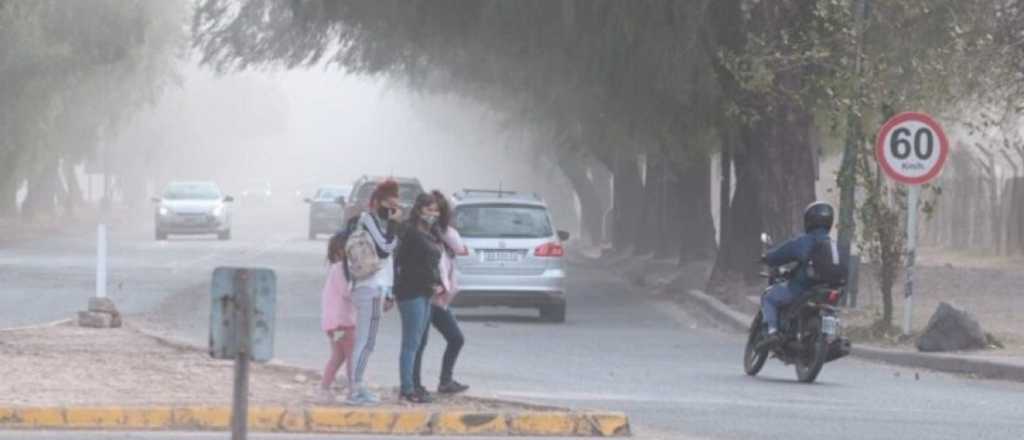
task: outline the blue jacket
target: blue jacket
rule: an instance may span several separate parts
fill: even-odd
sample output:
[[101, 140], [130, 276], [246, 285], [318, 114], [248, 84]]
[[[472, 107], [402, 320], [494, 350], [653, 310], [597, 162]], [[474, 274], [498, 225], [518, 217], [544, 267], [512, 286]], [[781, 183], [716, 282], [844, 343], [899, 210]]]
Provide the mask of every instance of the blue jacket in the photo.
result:
[[791, 292], [798, 295], [803, 293], [812, 285], [807, 270], [807, 264], [814, 245], [818, 240], [829, 239], [828, 229], [820, 228], [791, 239], [766, 254], [765, 262], [772, 267], [776, 267], [795, 262], [799, 262], [795, 277], [790, 280], [788, 286]]

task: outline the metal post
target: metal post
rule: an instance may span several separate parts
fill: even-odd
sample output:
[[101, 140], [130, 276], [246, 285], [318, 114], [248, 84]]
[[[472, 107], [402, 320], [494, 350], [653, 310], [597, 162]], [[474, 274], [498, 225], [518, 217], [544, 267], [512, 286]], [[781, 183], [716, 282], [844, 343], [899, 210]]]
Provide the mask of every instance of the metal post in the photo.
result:
[[235, 306], [234, 310], [236, 327], [234, 332], [238, 340], [238, 352], [235, 363], [234, 388], [232, 416], [232, 440], [245, 440], [247, 435], [248, 394], [249, 382], [249, 368], [251, 352], [250, 316], [251, 312], [248, 284], [248, 270], [239, 270], [236, 276], [235, 285]]
[[913, 297], [914, 268], [916, 257], [917, 238], [918, 226], [918, 202], [921, 190], [919, 185], [913, 185], [909, 187], [907, 209], [908, 209], [907, 232], [907, 244], [905, 298], [905, 302], [903, 328], [903, 335], [908, 337], [911, 333], [911, 324]]
[[107, 241], [106, 224], [100, 223], [97, 229], [97, 257], [96, 280], [96, 291], [95, 293], [97, 298], [105, 298], [107, 295]]

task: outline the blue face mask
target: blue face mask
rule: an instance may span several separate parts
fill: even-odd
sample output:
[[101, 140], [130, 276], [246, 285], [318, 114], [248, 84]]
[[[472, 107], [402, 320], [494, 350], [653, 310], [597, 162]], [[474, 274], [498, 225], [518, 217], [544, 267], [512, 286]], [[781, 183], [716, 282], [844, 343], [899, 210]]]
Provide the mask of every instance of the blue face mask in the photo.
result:
[[436, 223], [438, 219], [438, 215], [422, 215], [421, 218], [428, 226], [433, 227]]

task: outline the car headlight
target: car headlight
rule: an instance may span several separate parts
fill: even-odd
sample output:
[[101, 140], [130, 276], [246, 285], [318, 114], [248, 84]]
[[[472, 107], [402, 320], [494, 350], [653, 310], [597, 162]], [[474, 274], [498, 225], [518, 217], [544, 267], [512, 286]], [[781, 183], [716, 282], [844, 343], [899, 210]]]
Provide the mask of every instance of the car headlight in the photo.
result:
[[214, 207], [212, 211], [212, 215], [216, 217], [220, 217], [224, 212], [224, 205], [219, 205], [215, 207]]
[[160, 206], [159, 209], [159, 215], [162, 216], [167, 216], [170, 214], [170, 210], [165, 206]]

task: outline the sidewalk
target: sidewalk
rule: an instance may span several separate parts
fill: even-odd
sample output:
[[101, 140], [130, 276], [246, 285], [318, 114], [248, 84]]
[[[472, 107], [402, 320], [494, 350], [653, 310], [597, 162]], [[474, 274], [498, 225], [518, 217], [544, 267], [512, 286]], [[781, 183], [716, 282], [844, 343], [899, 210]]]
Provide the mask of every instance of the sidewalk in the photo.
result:
[[[922, 353], [908, 346], [887, 347], [853, 342], [853, 356], [902, 366], [927, 369], [956, 374], [963, 374], [979, 378], [1009, 380], [1024, 382], [1024, 357], [1013, 351], [997, 351], [991, 350], [974, 352]], [[682, 269], [642, 257], [629, 262], [621, 256], [611, 257], [606, 255], [602, 260], [593, 260], [586, 264], [602, 264], [613, 260], [615, 264], [604, 264], [606, 268], [632, 280], [643, 280], [646, 286], [672, 295], [679, 300], [707, 314], [726, 329], [738, 333], [748, 332], [752, 315], [741, 311], [704, 292], [699, 288], [686, 288], [694, 283], [679, 279], [698, 275], [692, 267]], [[756, 309], [756, 305], [751, 305], [751, 309]]]
[[[224, 430], [229, 426], [233, 371], [233, 362], [210, 359], [203, 351], [152, 338], [132, 328], [129, 322], [126, 328], [102, 330], [86, 329], [68, 324], [0, 331], [0, 424], [0, 429], [128, 429]], [[576, 435], [599, 436], [629, 436], [627, 416], [617, 413], [575, 412], [565, 409], [463, 396], [441, 397], [431, 405], [411, 406], [398, 401], [396, 390], [376, 387], [383, 403], [372, 407], [354, 407], [317, 401], [313, 392], [320, 379], [316, 372], [275, 364], [252, 364], [250, 391], [250, 430], [270, 432], [335, 432], [377, 434]]]

